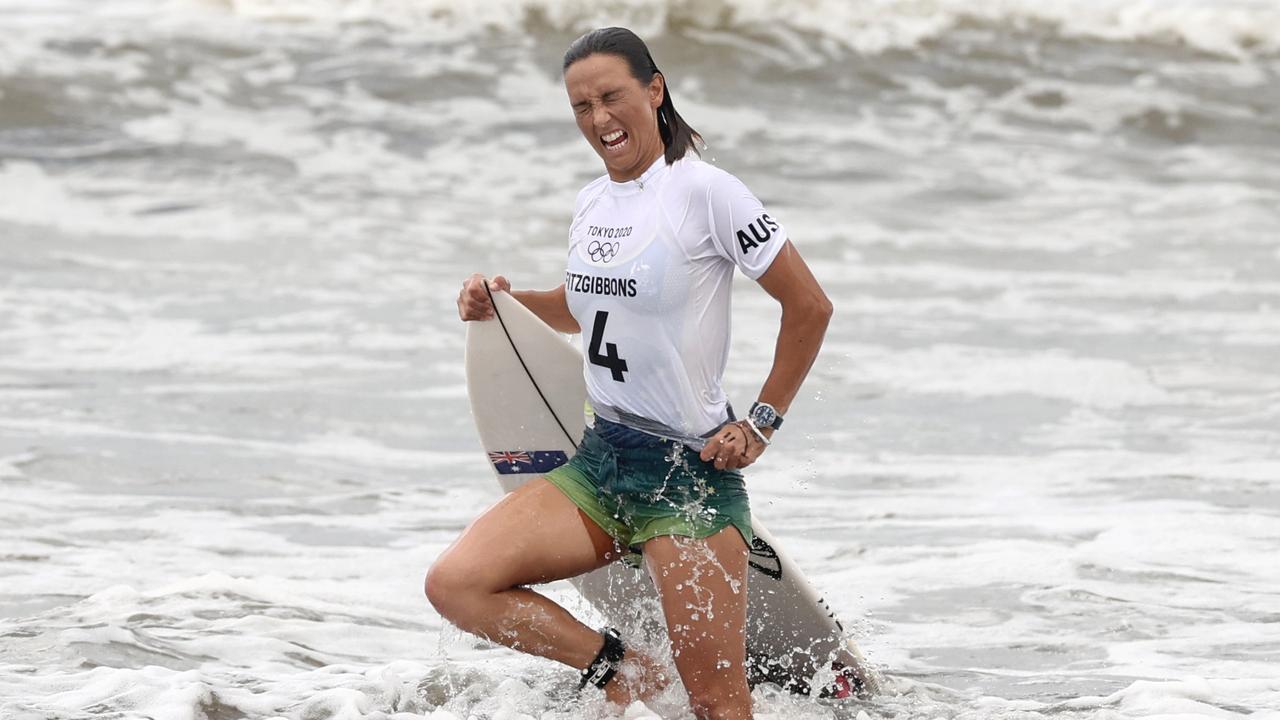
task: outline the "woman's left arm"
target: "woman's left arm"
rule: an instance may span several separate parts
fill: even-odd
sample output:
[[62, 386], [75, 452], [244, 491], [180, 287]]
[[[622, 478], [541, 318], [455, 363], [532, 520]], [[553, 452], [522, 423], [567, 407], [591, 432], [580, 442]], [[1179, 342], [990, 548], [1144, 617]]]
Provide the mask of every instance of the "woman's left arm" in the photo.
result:
[[[804, 381], [819, 351], [834, 307], [800, 255], [789, 240], [757, 282], [782, 305], [781, 327], [776, 345], [773, 367], [761, 390], [758, 401], [773, 405], [780, 415], [785, 415]], [[765, 429], [765, 435], [771, 434], [773, 429]]]
[[[785, 415], [798, 392], [818, 353], [834, 307], [800, 255], [789, 240], [757, 282], [782, 305], [782, 315], [772, 368], [760, 392], [759, 401], [773, 405], [780, 415]], [[707, 443], [702, 453], [703, 460], [714, 461], [717, 468], [740, 468], [751, 464], [766, 448], [752, 432], [737, 424], [728, 424]], [[767, 428], [762, 431], [767, 436], [772, 435], [773, 429]]]

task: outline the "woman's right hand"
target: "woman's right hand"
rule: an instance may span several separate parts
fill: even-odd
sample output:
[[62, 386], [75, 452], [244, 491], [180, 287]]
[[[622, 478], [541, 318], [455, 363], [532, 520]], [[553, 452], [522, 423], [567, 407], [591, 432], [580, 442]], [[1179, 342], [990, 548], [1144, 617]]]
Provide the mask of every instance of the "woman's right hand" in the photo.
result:
[[487, 280], [482, 274], [476, 273], [466, 279], [460, 292], [457, 301], [460, 318], [464, 321], [487, 320], [494, 318], [494, 310], [489, 295], [485, 288], [486, 281], [490, 291], [504, 291], [509, 292], [511, 288], [509, 281], [501, 275], [496, 276], [491, 280]]

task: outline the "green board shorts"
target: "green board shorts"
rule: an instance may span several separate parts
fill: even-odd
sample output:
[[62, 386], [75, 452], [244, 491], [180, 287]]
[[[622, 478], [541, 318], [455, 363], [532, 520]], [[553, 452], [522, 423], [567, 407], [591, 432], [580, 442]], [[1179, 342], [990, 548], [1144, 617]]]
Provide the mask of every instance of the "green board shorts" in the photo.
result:
[[593, 521], [630, 553], [623, 560], [638, 567], [644, 543], [656, 537], [670, 535], [707, 538], [732, 525], [738, 529], [749, 549], [753, 538], [749, 502], [742, 474], [736, 470], [719, 470], [682, 443], [653, 436], [653, 442], [637, 448], [617, 448], [588, 426], [576, 454], [567, 463], [544, 474], [547, 480], [558, 488]]

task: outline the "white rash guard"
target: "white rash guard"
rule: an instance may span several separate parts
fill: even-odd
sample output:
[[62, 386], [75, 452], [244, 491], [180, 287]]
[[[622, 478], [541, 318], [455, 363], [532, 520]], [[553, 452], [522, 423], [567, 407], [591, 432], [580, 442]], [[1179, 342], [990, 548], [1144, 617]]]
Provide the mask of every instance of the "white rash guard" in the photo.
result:
[[788, 238], [783, 227], [767, 213], [758, 199], [735, 176], [690, 156], [669, 165], [661, 156], [638, 180], [616, 183], [606, 175], [592, 182], [579, 193], [570, 230], [566, 286], [567, 305], [582, 329], [585, 376], [589, 400], [598, 416], [648, 432], [701, 445], [697, 439], [716, 430], [728, 417], [727, 402], [721, 383], [729, 353], [731, 285], [735, 266], [754, 281], [764, 274]]

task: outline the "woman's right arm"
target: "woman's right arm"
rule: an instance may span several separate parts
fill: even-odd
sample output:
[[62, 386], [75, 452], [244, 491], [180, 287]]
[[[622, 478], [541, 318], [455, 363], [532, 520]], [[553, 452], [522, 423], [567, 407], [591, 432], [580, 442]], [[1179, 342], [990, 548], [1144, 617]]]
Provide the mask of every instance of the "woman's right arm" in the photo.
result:
[[546, 323], [554, 329], [563, 333], [580, 333], [580, 326], [569, 310], [567, 303], [564, 283], [553, 289], [544, 291], [530, 290], [511, 292], [512, 296], [519, 301]]
[[[569, 310], [563, 284], [551, 290], [541, 291], [531, 290], [511, 291], [510, 284], [504, 277], [499, 275], [488, 281], [490, 290], [507, 292], [555, 330], [566, 333], [578, 333], [581, 329]], [[465, 321], [493, 319], [494, 312], [484, 285], [486, 278], [477, 272], [465, 280], [457, 302], [461, 319]]]

